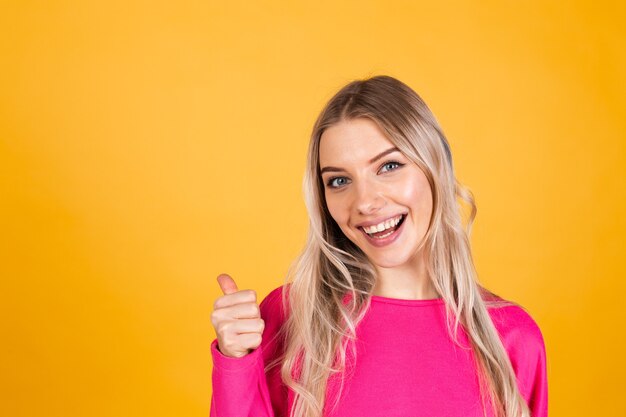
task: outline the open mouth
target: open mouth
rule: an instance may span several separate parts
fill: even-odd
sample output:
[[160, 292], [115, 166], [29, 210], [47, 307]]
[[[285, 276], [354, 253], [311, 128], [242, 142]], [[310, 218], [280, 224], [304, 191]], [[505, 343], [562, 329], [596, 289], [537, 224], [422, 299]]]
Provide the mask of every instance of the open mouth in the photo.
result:
[[375, 226], [369, 227], [359, 227], [367, 236], [373, 239], [384, 239], [388, 237], [398, 230], [403, 223], [406, 217], [406, 213], [391, 221], [385, 222], [385, 224], [380, 231], [381, 227], [376, 228]]

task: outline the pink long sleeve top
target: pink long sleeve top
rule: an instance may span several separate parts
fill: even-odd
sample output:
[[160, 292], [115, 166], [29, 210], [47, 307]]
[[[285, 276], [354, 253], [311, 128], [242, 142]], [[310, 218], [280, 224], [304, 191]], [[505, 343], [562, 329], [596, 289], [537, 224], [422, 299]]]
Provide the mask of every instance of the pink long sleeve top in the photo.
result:
[[[357, 327], [357, 356], [356, 365], [339, 396], [338, 406], [333, 411], [328, 404], [324, 411], [326, 417], [361, 417], [365, 416], [412, 417], [483, 417], [477, 376], [471, 350], [457, 346], [448, 334], [445, 319], [445, 305], [442, 299], [424, 300], [405, 300], [372, 295], [370, 308]], [[282, 286], [273, 290], [260, 304], [260, 312], [265, 324], [261, 345], [243, 358], [233, 358], [223, 355], [217, 348], [217, 339], [213, 340], [211, 347], [213, 363], [212, 380], [211, 417], [288, 417], [293, 404], [294, 392], [282, 383], [279, 364], [266, 373], [263, 366], [282, 352], [281, 339], [274, 337], [285, 319], [281, 298]], [[520, 391], [529, 406], [532, 417], [546, 417], [548, 396], [545, 346], [540, 328], [525, 310], [517, 305], [487, 309], [511, 360]], [[466, 333], [459, 327], [459, 336], [462, 346], [468, 347]], [[331, 377], [326, 401], [337, 393]]]

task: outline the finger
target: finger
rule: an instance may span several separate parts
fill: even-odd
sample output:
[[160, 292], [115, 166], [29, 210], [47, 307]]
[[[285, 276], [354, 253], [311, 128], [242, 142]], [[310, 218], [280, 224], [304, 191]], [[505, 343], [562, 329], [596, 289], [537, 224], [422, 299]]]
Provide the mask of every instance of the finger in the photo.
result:
[[262, 333], [264, 329], [265, 325], [264, 319], [256, 318], [254, 319], [239, 319], [234, 323], [231, 330], [236, 334], [255, 333]]
[[262, 340], [262, 335], [258, 333], [245, 333], [243, 334], [237, 335], [237, 339], [239, 344], [245, 348], [251, 349], [255, 349], [261, 344]]
[[217, 277], [218, 283], [224, 295], [227, 295], [238, 291], [237, 285], [236, 284], [234, 280], [227, 274], [223, 273], [224, 274], [221, 274]]
[[241, 290], [234, 293], [222, 296], [217, 298], [214, 303], [214, 309], [222, 308], [238, 304], [247, 303], [257, 303], [257, 296], [255, 290]]
[[260, 318], [260, 310], [258, 304], [254, 303], [241, 303], [221, 308], [219, 313], [221, 317], [232, 319], [253, 319]]

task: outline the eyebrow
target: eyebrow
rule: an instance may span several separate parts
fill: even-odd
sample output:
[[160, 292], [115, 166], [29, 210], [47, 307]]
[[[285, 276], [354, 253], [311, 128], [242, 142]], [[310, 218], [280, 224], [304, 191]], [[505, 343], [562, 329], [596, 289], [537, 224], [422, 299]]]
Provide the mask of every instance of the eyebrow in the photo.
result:
[[[371, 164], [372, 164], [381, 158], [391, 153], [399, 151], [398, 147], [394, 147], [386, 150], [380, 153], [368, 161], [370, 165]], [[320, 175], [326, 172], [341, 172], [345, 171], [344, 169], [336, 167], [328, 166], [323, 168], [322, 168], [320, 172]]]

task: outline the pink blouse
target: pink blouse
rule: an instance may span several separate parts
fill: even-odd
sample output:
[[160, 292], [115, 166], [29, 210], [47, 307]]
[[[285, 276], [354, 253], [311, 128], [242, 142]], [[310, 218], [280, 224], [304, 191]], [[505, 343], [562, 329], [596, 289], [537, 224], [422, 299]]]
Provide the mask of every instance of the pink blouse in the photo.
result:
[[[482, 417], [482, 408], [473, 356], [465, 332], [459, 327], [459, 340], [463, 348], [454, 344], [447, 331], [445, 320], [445, 305], [442, 299], [422, 300], [405, 300], [372, 295], [370, 308], [357, 327], [357, 358], [356, 363], [339, 396], [338, 406], [333, 410], [330, 403], [338, 396], [338, 383], [334, 377], [330, 377], [324, 416], [329, 417], [377, 416], [394, 417], [416, 416], [433, 417]], [[282, 286], [273, 290], [260, 304], [261, 316], [265, 322], [262, 344], [243, 358], [226, 357], [217, 348], [217, 338], [210, 345], [213, 361], [212, 382], [211, 417], [288, 417], [293, 403], [294, 393], [282, 383], [279, 365], [265, 373], [264, 365], [282, 352], [282, 341], [274, 337], [285, 319], [281, 301]], [[548, 396], [545, 346], [540, 328], [525, 310], [517, 306], [507, 306], [488, 310], [511, 361], [521, 393], [529, 406], [532, 417], [546, 417]]]

